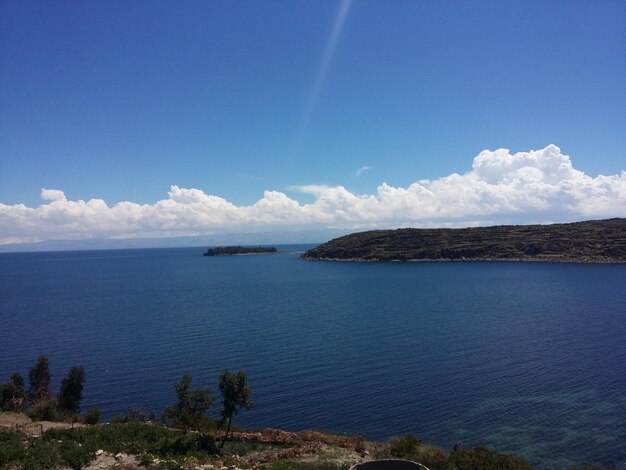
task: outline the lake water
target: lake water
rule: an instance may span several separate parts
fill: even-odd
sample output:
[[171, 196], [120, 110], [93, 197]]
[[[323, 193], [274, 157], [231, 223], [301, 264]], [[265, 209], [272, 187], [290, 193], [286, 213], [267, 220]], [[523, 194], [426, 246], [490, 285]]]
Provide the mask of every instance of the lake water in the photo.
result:
[[173, 385], [186, 371], [192, 374], [195, 386], [217, 386], [217, 377], [223, 368], [246, 370], [253, 392], [254, 409], [239, 413], [235, 423], [253, 428], [276, 427], [289, 430], [322, 429], [380, 439], [412, 433], [449, 451], [456, 441], [468, 445], [483, 443], [499, 451], [521, 455], [541, 469], [562, 469], [584, 464], [623, 468], [626, 461], [626, 266], [530, 263], [344, 263], [299, 261], [297, 252], [305, 247], [291, 247], [277, 255], [202, 257], [202, 248], [0, 254], [0, 380], [7, 380], [14, 370], [26, 375], [40, 353], [49, 356], [55, 387], [71, 365], [84, 365], [87, 377], [82, 408], [100, 407], [107, 419], [132, 407], [158, 412], [176, 400]]

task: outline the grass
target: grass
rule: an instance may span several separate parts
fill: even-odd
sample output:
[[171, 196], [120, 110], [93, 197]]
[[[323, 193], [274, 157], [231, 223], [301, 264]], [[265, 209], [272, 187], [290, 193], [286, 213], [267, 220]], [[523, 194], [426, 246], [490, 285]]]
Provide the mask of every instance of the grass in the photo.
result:
[[23, 443], [18, 435], [12, 432], [0, 431], [0, 469], [8, 469], [18, 466], [24, 470], [52, 469], [64, 465], [74, 469], [80, 469], [91, 460], [90, 452], [80, 447], [77, 443], [70, 441], [62, 441], [46, 439], [32, 438]]
[[[198, 433], [186, 433], [161, 426], [132, 421], [125, 423], [118, 423], [61, 430], [51, 429], [44, 433], [42, 437], [33, 437], [23, 440], [21, 435], [13, 431], [0, 430], [0, 470], [7, 470], [17, 467], [26, 470], [51, 469], [66, 466], [79, 470], [93, 459], [96, 451], [100, 449], [113, 454], [120, 452], [138, 456], [142, 463], [156, 469], [168, 469], [181, 468], [186, 460], [191, 458], [201, 462], [218, 453], [213, 438], [205, 442]], [[258, 451], [286, 448], [287, 446], [273, 445], [255, 442], [234, 442], [230, 441], [225, 443], [222, 456], [226, 462], [235, 455], [242, 456]], [[159, 465], [151, 464], [156, 458], [162, 461]]]
[[350, 464], [338, 464], [330, 462], [305, 462], [299, 461], [285, 460], [283, 461], [277, 461], [270, 464], [263, 465], [261, 468], [268, 470], [346, 470], [350, 468]]
[[65, 465], [75, 469], [80, 469], [94, 457], [96, 450], [102, 449], [111, 453], [121, 452], [140, 456], [147, 455], [162, 459], [168, 459], [181, 462], [190, 457], [205, 459], [216, 451], [213, 440], [203, 440], [199, 434], [186, 434], [160, 426], [137, 423], [126, 423], [62, 430], [49, 430], [40, 438], [30, 438], [23, 443], [18, 434], [11, 431], [0, 431], [0, 470], [20, 466], [25, 470], [49, 469]]
[[240, 456], [244, 456], [252, 453], [270, 450], [279, 450], [288, 448], [288, 445], [284, 445], [270, 444], [258, 442], [242, 441], [227, 441], [222, 449], [222, 453], [225, 457], [237, 455]]
[[[207, 462], [215, 451], [214, 442], [203, 442], [200, 435], [174, 430], [158, 425], [133, 422], [60, 430], [49, 430], [40, 438], [33, 437], [28, 439], [13, 431], [0, 430], [0, 470], [18, 469], [27, 470], [42, 470], [63, 467], [81, 469], [94, 458], [96, 450], [101, 449], [113, 454], [121, 452], [138, 456], [142, 464], [156, 470], [168, 470], [188, 468], [190, 462], [200, 463]], [[376, 450], [372, 457], [379, 459], [396, 458], [412, 460], [425, 464], [432, 470], [463, 470], [477, 468], [484, 470], [531, 470], [530, 465], [519, 457], [501, 454], [482, 446], [471, 448], [457, 447], [448, 455], [436, 447], [424, 444], [411, 434], [388, 442]], [[344, 470], [352, 466], [342, 459], [341, 452], [327, 449], [310, 460], [286, 459], [260, 465], [263, 470]], [[241, 467], [240, 460], [234, 455], [243, 456], [256, 452], [290, 447], [272, 445], [255, 442], [227, 442], [221, 457], [225, 465], [236, 464]]]

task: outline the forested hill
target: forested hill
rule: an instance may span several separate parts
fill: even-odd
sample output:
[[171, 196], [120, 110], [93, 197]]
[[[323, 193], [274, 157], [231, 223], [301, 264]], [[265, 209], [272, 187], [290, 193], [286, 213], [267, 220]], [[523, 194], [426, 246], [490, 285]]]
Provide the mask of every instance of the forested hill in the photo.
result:
[[357, 260], [368, 261], [405, 260], [518, 260], [596, 262], [626, 262], [626, 218], [559, 224], [480, 227], [457, 229], [413, 229], [381, 230], [356, 233], [334, 239], [304, 253], [302, 258], [309, 260]]
[[276, 247], [253, 247], [231, 246], [225, 246], [223, 247], [218, 247], [210, 248], [202, 255], [207, 256], [222, 256], [231, 255], [252, 254], [275, 253], [278, 251]]

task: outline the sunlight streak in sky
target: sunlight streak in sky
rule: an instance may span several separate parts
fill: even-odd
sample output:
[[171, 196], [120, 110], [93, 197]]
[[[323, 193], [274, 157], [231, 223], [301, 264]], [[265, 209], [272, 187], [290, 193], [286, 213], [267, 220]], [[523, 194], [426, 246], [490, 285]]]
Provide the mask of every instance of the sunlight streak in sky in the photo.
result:
[[302, 140], [309, 126], [310, 120], [319, 100], [320, 93], [325, 81], [340, 37], [349, 11], [352, 0], [341, 0], [340, 6], [335, 19], [332, 30], [314, 80], [313, 85], [310, 90], [304, 111], [298, 124], [289, 154], [290, 160], [297, 154]]

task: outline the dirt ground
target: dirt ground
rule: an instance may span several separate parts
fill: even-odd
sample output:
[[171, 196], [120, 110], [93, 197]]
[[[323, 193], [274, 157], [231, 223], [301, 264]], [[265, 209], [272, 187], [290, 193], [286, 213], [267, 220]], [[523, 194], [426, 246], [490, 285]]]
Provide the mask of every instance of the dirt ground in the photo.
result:
[[64, 423], [45, 421], [40, 421], [34, 422], [26, 415], [18, 413], [6, 412], [2, 412], [0, 415], [0, 428], [7, 428], [14, 429], [22, 433], [32, 437], [39, 437], [44, 432], [50, 429], [69, 429], [83, 426], [82, 424], [76, 423]]

